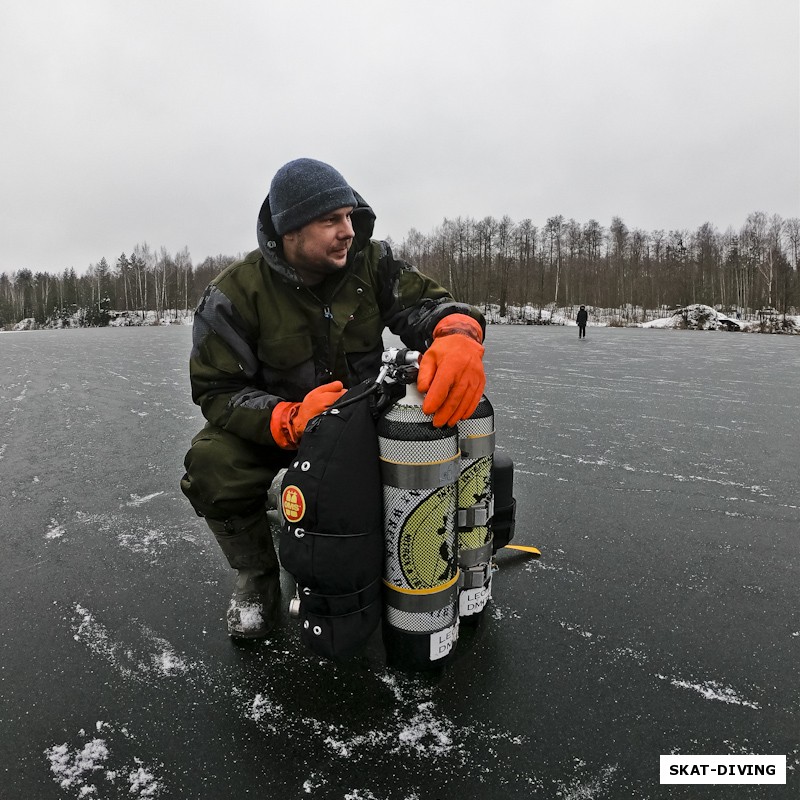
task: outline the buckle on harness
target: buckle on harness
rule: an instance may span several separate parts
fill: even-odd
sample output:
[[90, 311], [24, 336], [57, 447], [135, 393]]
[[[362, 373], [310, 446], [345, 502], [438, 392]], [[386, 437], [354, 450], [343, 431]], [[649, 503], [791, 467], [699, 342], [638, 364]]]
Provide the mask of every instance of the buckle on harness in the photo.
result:
[[478, 503], [466, 508], [458, 509], [458, 526], [460, 530], [476, 527], [481, 527], [486, 526], [493, 515], [494, 511], [494, 495], [486, 502]]

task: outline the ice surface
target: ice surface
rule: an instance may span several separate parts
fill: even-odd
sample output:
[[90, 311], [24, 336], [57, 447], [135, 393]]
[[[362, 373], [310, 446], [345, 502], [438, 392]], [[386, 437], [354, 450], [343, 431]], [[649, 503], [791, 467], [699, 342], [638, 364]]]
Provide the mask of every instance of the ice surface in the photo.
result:
[[4, 536], [0, 736], [4, 743], [10, 800], [42, 796], [42, 784], [63, 798], [244, 796], [256, 786], [269, 787], [275, 796], [396, 800], [475, 795], [487, 799], [655, 797], [659, 752], [785, 752], [797, 788], [798, 543], [797, 442], [800, 436], [800, 352], [795, 338], [594, 327], [582, 343], [569, 328], [490, 326], [487, 342], [488, 393], [496, 410], [498, 446], [514, 457], [518, 543], [540, 547], [541, 560], [500, 552], [491, 602], [477, 631], [462, 634], [453, 663], [442, 676], [407, 676], [385, 667], [378, 639], [351, 665], [333, 666], [302, 650], [296, 623], [286, 617], [266, 641], [237, 648], [227, 637], [224, 615], [234, 578], [208, 532], [179, 492], [183, 455], [203, 420], [189, 398], [187, 375], [190, 330], [170, 328], [32, 332], [3, 338], [0, 359], [0, 505]]

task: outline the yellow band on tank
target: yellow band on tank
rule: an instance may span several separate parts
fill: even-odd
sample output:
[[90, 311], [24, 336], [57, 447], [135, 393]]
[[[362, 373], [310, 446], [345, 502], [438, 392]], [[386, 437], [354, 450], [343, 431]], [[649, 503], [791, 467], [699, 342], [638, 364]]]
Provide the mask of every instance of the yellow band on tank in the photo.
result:
[[383, 581], [384, 585], [388, 588], [399, 593], [409, 595], [425, 595], [434, 594], [448, 589], [455, 584], [456, 584], [460, 576], [460, 571], [456, 570], [455, 576], [445, 583], [433, 588], [425, 588], [419, 589], [403, 588], [396, 586], [385, 579]]
[[454, 604], [456, 600], [461, 572], [457, 571], [453, 579], [433, 589], [406, 589], [395, 586], [384, 579], [384, 585], [386, 590], [385, 599], [388, 606], [398, 611], [407, 613], [426, 614], [434, 613]]

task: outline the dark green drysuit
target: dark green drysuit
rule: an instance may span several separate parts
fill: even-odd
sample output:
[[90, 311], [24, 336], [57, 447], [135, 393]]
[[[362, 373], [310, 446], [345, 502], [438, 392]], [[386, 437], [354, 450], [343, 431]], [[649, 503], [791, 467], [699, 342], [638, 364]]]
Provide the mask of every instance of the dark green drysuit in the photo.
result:
[[467, 314], [486, 326], [483, 317], [476, 308], [455, 301], [445, 289], [404, 261], [395, 259], [387, 243], [371, 239], [375, 217], [370, 207], [356, 194], [358, 204], [352, 216], [355, 238], [345, 267], [316, 286], [305, 286], [291, 266], [283, 259], [281, 243], [270, 221], [269, 198], [264, 202], [258, 222], [258, 249], [222, 272], [208, 287], [195, 313], [190, 370], [193, 401], [199, 404], [208, 423], [195, 437], [185, 460], [186, 473], [180, 485], [198, 514], [214, 521], [245, 517], [263, 505], [274, 474], [289, 462], [292, 452], [278, 448], [270, 433], [270, 414], [278, 401], [300, 401], [311, 389], [337, 379], [349, 387], [378, 374], [383, 347], [382, 334], [387, 327], [412, 349], [423, 351], [431, 344], [435, 324], [451, 313]]

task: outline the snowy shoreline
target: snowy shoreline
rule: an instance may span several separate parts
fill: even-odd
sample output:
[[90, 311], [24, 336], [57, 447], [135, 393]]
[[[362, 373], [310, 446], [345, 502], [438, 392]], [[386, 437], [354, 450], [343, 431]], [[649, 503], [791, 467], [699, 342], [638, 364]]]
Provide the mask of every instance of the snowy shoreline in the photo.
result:
[[[751, 333], [800, 333], [800, 316], [774, 313], [757, 315], [755, 319], [742, 318], [740, 314], [735, 318], [704, 304], [692, 304], [681, 308], [657, 311], [628, 308], [624, 316], [618, 308], [613, 310], [588, 307], [588, 327], [624, 327], [687, 330], [715, 330]], [[554, 309], [539, 309], [529, 306], [522, 308], [508, 306], [508, 315], [501, 317], [497, 306], [491, 306], [483, 311], [489, 324], [509, 324], [577, 326], [575, 319], [577, 307]]]
[[[784, 315], [773, 311], [758, 314], [755, 319], [746, 319], [739, 315], [735, 318], [704, 304], [693, 304], [681, 308], [658, 311], [627, 308], [624, 316], [619, 308], [611, 310], [589, 307], [588, 327], [626, 327], [685, 330], [716, 330], [749, 333], [800, 334], [800, 315]], [[37, 330], [68, 329], [92, 327], [124, 327], [192, 325], [194, 311], [177, 310], [162, 313], [134, 311], [121, 312], [111, 311], [106, 326], [87, 325], [76, 315], [39, 324], [32, 318], [23, 319], [11, 328], [11, 332]], [[499, 305], [490, 305], [481, 309], [489, 324], [512, 325], [542, 325], [575, 326], [576, 307], [558, 308], [538, 308], [531, 306], [508, 306], [505, 315], [501, 315]]]

